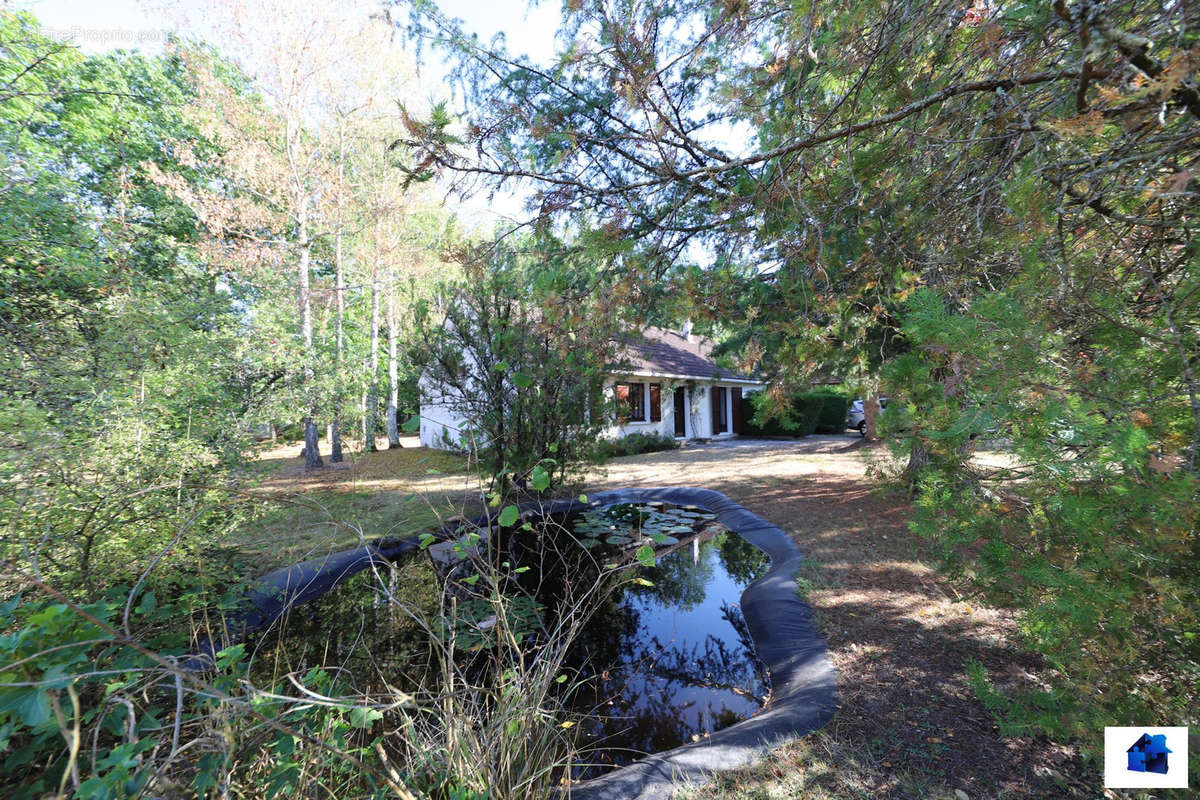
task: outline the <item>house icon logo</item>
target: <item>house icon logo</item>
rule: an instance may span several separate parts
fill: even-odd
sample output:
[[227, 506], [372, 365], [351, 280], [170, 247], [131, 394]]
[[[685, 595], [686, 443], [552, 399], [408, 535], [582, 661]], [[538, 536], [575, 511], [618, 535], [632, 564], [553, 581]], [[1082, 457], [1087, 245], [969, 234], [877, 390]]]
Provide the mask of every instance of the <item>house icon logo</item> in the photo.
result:
[[1128, 764], [1126, 769], [1136, 772], [1151, 772], [1165, 775], [1168, 771], [1168, 756], [1172, 751], [1167, 747], [1165, 734], [1152, 735], [1147, 733], [1143, 733], [1127, 750]]
[[1104, 752], [1103, 785], [1107, 788], [1187, 788], [1189, 777], [1189, 736], [1187, 727], [1179, 726], [1172, 727], [1139, 725], [1135, 726], [1112, 726], [1104, 728]]

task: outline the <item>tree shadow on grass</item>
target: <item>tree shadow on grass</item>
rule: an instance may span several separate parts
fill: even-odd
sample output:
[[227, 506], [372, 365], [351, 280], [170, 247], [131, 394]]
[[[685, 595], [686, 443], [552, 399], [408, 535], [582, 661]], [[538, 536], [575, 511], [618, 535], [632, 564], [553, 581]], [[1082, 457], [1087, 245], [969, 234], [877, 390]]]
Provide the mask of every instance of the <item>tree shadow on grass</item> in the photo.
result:
[[818, 475], [777, 479], [732, 474], [706, 483], [787, 531], [809, 559], [798, 583], [814, 608], [839, 673], [840, 710], [823, 733], [840, 752], [858, 752], [874, 770], [858, 765], [858, 780], [877, 796], [918, 798], [960, 789], [972, 797], [1068, 797], [1089, 787], [1093, 795], [1099, 791], [1099, 775], [1081, 763], [1074, 749], [1034, 735], [1005, 739], [967, 680], [967, 664], [974, 660], [1010, 684], [1036, 685], [1043, 664], [1038, 655], [1022, 649], [1011, 613], [959, 599], [954, 587], [935, 572], [927, 543], [907, 528], [909, 508], [903, 495], [882, 493], [863, 480]]

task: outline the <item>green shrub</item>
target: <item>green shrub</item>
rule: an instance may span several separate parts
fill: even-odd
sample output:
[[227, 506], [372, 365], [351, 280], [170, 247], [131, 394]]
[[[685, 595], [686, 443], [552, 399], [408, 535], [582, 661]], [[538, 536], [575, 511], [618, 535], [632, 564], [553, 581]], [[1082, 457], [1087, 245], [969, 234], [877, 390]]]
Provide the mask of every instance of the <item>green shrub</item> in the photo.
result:
[[541, 463], [557, 486], [578, 475], [604, 425], [606, 365], [614, 362], [617, 337], [623, 325], [612, 306], [593, 299], [582, 305], [560, 302], [563, 295], [580, 294], [575, 287], [586, 266], [574, 262], [569, 250], [546, 238], [527, 238], [471, 248], [460, 253], [463, 278], [439, 286], [437, 303], [419, 302], [413, 309], [427, 379], [438, 388], [448, 409], [470, 421], [472, 430], [462, 432], [462, 444], [476, 451], [479, 464], [504, 493], [513, 490], [512, 476], [521, 476]]
[[806, 436], [816, 433], [841, 433], [845, 428], [845, 420], [849, 402], [846, 397], [832, 390], [822, 389], [809, 392], [793, 394], [778, 403], [772, 401], [765, 392], [755, 393], [746, 398], [751, 410], [746, 419], [745, 430], [746, 435], [773, 436]]
[[602, 440], [597, 443], [597, 449], [600, 456], [606, 458], [625, 456], [676, 449], [678, 445], [674, 438], [661, 434], [634, 433], [614, 440]]
[[748, 406], [744, 426], [744, 434], [754, 436], [792, 436], [805, 435], [800, 433], [802, 420], [794, 403], [788, 402], [774, 404], [765, 392], [757, 392], [746, 397], [744, 403]]
[[[995, 605], [1011, 608], [1024, 644], [1044, 657], [1048, 675], [1035, 686], [1016, 684], [975, 665], [969, 673], [976, 691], [1008, 731], [1079, 739], [1086, 752], [1100, 753], [1103, 727], [1118, 724], [1193, 724], [1200, 704], [1200, 573], [1195, 569], [1200, 527], [1200, 476], [1187, 462], [1198, 432], [1173, 351], [1145, 348], [1143, 335], [1102, 324], [1065, 338], [1060, 314], [1046, 307], [1041, 283], [982, 298], [966, 309], [927, 290], [914, 294], [904, 329], [913, 349], [890, 364], [884, 375], [891, 399], [885, 420], [904, 427], [895, 455], [907, 456], [915, 501], [911, 525], [934, 545], [947, 570]], [[969, 459], [971, 439], [1000, 430], [1011, 467], [991, 469]], [[1108, 302], [1108, 297], [1093, 295], [1087, 283], [1086, 302]], [[1137, 300], [1140, 283], [1128, 291]]]
[[[310, 777], [315, 768], [326, 781], [345, 785], [370, 783], [344, 754], [365, 755], [362, 745], [370, 741], [352, 706], [326, 707], [289, 701], [284, 694], [291, 686], [282, 680], [260, 692], [244, 682], [249, 657], [243, 644], [218, 653], [215, 671], [205, 674], [177, 672], [171, 653], [186, 652], [192, 635], [187, 620], [203, 607], [218, 612], [232, 608], [236, 597], [215, 598], [197, 585], [189, 585], [176, 600], [149, 588], [129, 596], [125, 587], [112, 587], [103, 599], [83, 606], [18, 595], [0, 606], [0, 617], [8, 622], [0, 642], [0, 661], [8, 665], [0, 677], [0, 748], [6, 769], [0, 775], [0, 795], [18, 800], [53, 795], [93, 800], [156, 793], [168, 786], [197, 797], [216, 796], [218, 786], [264, 786], [269, 796], [295, 791], [301, 774]], [[329, 686], [304, 677], [317, 691], [329, 691]], [[296, 748], [299, 738], [317, 746]]]
[[805, 407], [805, 419], [812, 421], [813, 432], [820, 433], [840, 433], [844, 431], [849, 402], [845, 396], [831, 390], [823, 389], [799, 395]]

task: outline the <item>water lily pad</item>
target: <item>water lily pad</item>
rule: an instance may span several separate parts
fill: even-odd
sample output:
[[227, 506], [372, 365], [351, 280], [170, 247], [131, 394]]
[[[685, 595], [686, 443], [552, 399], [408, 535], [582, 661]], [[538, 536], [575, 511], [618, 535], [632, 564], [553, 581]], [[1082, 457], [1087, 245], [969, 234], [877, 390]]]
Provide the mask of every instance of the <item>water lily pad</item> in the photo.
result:
[[631, 537], [623, 535], [611, 535], [606, 538], [606, 542], [611, 545], [619, 545], [628, 544], [632, 541]]

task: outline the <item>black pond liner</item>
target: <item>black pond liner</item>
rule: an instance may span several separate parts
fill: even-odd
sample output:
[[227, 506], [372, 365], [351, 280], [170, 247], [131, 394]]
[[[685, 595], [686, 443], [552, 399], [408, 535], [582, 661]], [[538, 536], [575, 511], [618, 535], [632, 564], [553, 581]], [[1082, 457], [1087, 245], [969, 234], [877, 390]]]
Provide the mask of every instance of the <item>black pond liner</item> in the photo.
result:
[[[588, 503], [573, 500], [523, 503], [519, 509], [544, 515], [567, 514], [617, 503], [658, 501], [682, 506], [693, 505], [714, 513], [721, 524], [770, 556], [771, 568], [744, 590], [739, 602], [758, 655], [770, 676], [770, 700], [759, 713], [696, 742], [646, 756], [637, 762], [563, 790], [561, 795], [578, 800], [613, 800], [667, 798], [682, 784], [698, 783], [715, 772], [755, 763], [785, 741], [818, 729], [831, 718], [836, 708], [836, 675], [807, 603], [797, 594], [795, 578], [804, 558], [785, 532], [716, 491], [692, 487], [605, 490], [589, 496]], [[267, 627], [292, 608], [326, 593], [365, 568], [382, 567], [406, 553], [419, 549], [419, 536], [408, 539], [380, 539], [370, 544], [276, 570], [259, 578], [245, 598], [246, 610], [232, 617], [220, 641], [202, 640], [196, 653], [181, 661], [181, 666], [195, 670], [211, 669], [215, 652], [251, 632]], [[472, 522], [481, 528], [496, 523], [494, 511]], [[442, 528], [438, 539], [454, 538], [458, 525]]]

